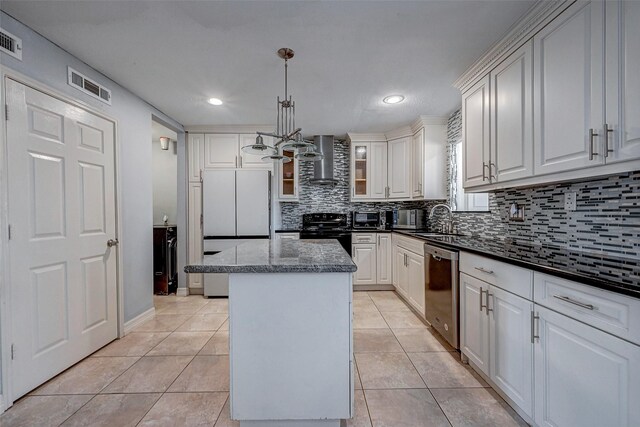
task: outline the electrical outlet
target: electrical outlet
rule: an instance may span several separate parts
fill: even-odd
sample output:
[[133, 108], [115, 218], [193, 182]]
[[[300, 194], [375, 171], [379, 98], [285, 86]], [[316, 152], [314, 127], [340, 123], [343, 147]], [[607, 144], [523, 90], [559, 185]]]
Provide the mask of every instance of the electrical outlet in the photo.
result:
[[565, 193], [565, 210], [568, 211], [576, 211], [577, 207], [577, 194], [574, 192], [567, 192], [569, 193]]

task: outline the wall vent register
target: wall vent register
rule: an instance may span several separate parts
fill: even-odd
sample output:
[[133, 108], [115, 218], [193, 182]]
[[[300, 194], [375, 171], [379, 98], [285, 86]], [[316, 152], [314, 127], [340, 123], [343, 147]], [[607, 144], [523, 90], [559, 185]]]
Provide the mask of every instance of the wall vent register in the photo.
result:
[[101, 101], [111, 105], [111, 91], [103, 86], [89, 79], [85, 76], [68, 66], [68, 84], [85, 93]]
[[0, 29], [0, 52], [5, 53], [17, 59], [22, 60], [22, 40], [1, 28]]

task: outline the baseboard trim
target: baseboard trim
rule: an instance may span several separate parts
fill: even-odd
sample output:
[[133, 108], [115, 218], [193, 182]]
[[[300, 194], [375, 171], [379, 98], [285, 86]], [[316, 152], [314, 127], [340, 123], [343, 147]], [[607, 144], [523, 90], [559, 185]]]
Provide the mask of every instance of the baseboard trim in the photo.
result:
[[204, 295], [204, 288], [200, 287], [196, 288], [194, 288], [193, 287], [188, 289], [188, 294], [191, 295]]
[[142, 323], [154, 317], [155, 315], [155, 307], [151, 307], [151, 308], [132, 319], [124, 323], [124, 334], [126, 335], [130, 332], [137, 326]]
[[179, 287], [176, 292], [176, 296], [181, 297], [185, 297], [189, 295], [189, 291], [188, 288], [184, 287]]
[[358, 285], [354, 284], [353, 286], [353, 290], [356, 291], [392, 291], [396, 288], [392, 285], [361, 285], [363, 284]]

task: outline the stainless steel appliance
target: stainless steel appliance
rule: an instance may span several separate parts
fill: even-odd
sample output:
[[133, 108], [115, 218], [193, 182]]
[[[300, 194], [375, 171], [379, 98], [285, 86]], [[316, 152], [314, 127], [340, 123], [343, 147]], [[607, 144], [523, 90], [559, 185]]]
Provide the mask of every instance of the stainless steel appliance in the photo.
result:
[[347, 226], [347, 214], [327, 213], [316, 213], [312, 214], [303, 214], [303, 226], [300, 235], [300, 239], [336, 239], [348, 253], [351, 257], [351, 245], [352, 239], [351, 232]]
[[394, 211], [394, 215], [393, 228], [404, 229], [411, 229], [415, 230], [423, 228], [423, 224], [424, 212], [422, 209], [399, 209]]
[[459, 308], [459, 288], [458, 281], [459, 253], [455, 251], [442, 248], [426, 243], [424, 247], [425, 257], [425, 305], [426, 319], [454, 348], [459, 349], [459, 328], [458, 324]]
[[376, 229], [380, 228], [381, 221], [381, 217], [380, 212], [373, 212], [353, 211], [352, 227], [355, 229]]
[[[270, 205], [270, 185], [271, 181], [270, 172], [266, 170], [212, 170], [203, 172], [203, 213], [204, 255], [212, 255], [223, 250], [234, 247], [245, 242], [249, 239], [269, 239], [270, 231]], [[220, 273], [209, 273], [204, 275], [204, 296], [228, 296], [228, 274]]]

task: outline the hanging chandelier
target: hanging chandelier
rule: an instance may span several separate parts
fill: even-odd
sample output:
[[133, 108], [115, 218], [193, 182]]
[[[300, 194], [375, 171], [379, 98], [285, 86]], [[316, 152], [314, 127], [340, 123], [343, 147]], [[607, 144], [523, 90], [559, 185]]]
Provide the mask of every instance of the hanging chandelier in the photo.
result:
[[[285, 64], [284, 95], [282, 99], [278, 96], [277, 101], [277, 114], [276, 133], [257, 132], [256, 143], [242, 147], [242, 151], [249, 154], [262, 155], [263, 162], [276, 162], [287, 163], [291, 161], [291, 158], [283, 153], [284, 150], [295, 152], [295, 158], [301, 161], [318, 161], [323, 159], [323, 154], [317, 152], [315, 146], [312, 142], [305, 140], [301, 132], [302, 128], [296, 128], [295, 117], [295, 103], [292, 98], [288, 93], [288, 60], [294, 57], [294, 50], [287, 48], [280, 48], [277, 53], [280, 58], [284, 59]], [[273, 137], [276, 141], [273, 147], [264, 143], [264, 136]]]

